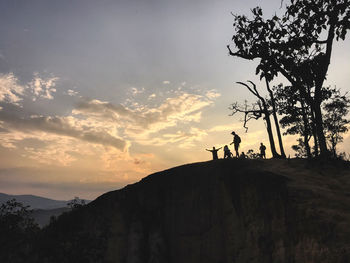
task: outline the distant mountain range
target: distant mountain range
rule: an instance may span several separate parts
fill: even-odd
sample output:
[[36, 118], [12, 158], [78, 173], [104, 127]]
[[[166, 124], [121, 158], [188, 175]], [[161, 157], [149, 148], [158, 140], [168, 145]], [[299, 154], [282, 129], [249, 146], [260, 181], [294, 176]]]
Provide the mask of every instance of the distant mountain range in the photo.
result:
[[[9, 200], [14, 199], [15, 199], [19, 202], [23, 203], [25, 205], [29, 205], [31, 209], [54, 209], [58, 208], [67, 207], [67, 203], [71, 202], [70, 201], [69, 199], [68, 201], [62, 200], [55, 200], [38, 196], [32, 195], [10, 195], [2, 193], [0, 193], [0, 203], [4, 203]], [[90, 202], [87, 200], [83, 200], [87, 203]]]
[[[32, 195], [11, 195], [0, 193], [0, 204], [7, 202], [8, 200], [15, 199], [19, 202], [25, 205], [30, 206], [30, 209], [34, 209], [33, 213], [33, 217], [37, 223], [41, 226], [47, 225], [49, 222], [51, 216], [58, 216], [64, 212], [71, 210], [67, 205], [71, 200], [55, 200], [38, 196]], [[90, 200], [84, 200], [86, 204], [90, 202]]]

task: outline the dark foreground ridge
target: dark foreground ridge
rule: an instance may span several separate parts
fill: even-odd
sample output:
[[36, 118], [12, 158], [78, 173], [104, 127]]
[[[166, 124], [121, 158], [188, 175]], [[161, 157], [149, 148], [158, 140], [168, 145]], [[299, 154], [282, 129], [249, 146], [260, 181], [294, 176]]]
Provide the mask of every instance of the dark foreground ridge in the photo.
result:
[[204, 263], [249, 262], [293, 262], [324, 263], [350, 262], [350, 169], [346, 163], [326, 164], [301, 160], [243, 160], [231, 159], [189, 164], [153, 174], [132, 185], [119, 190], [107, 193], [85, 206], [63, 215], [42, 232], [38, 247], [38, 258], [42, 262], [119, 262], [131, 263], [142, 262]]

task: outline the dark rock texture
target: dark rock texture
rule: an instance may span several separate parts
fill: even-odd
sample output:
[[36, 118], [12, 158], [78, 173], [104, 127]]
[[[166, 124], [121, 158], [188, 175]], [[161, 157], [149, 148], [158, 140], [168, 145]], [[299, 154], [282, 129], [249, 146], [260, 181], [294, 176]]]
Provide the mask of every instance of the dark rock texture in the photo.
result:
[[310, 163], [303, 160], [237, 160], [233, 159], [191, 164], [178, 167], [150, 175], [139, 182], [119, 190], [107, 193], [84, 207], [63, 215], [42, 232], [44, 242], [38, 244], [41, 252], [40, 258], [49, 262], [114, 262], [133, 263], [180, 262], [184, 263], [273, 262], [306, 262], [311, 263], [350, 262], [350, 168], [345, 164], [323, 164], [319, 162]]

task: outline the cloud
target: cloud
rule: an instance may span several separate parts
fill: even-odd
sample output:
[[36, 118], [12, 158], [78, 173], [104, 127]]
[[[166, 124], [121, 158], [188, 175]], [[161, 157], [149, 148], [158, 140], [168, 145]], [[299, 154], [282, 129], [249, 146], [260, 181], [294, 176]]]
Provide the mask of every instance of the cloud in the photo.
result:
[[203, 137], [207, 135], [207, 132], [198, 128], [193, 127], [188, 131], [177, 131], [176, 133], [170, 134], [165, 134], [161, 137], [163, 138], [158, 139], [158, 145], [164, 145], [170, 143], [177, 143], [180, 148], [188, 148], [194, 145], [194, 142], [203, 140]]
[[166, 129], [166, 128], [175, 126], [178, 122], [198, 122], [201, 118], [201, 110], [213, 103], [213, 101], [204, 96], [195, 94], [185, 93], [184, 92], [173, 97], [165, 99], [158, 107], [151, 107], [144, 105], [134, 104], [134, 108], [129, 108], [120, 104], [116, 105], [98, 100], [94, 100], [84, 101], [78, 104], [73, 112], [74, 115], [79, 115], [93, 117], [101, 121], [113, 121], [119, 127], [123, 128], [128, 135], [139, 135], [144, 133], [148, 134], [154, 132]]
[[147, 98], [150, 100], [156, 98], [156, 94], [152, 93], [154, 94], [152, 94]]
[[57, 135], [66, 136], [93, 143], [114, 147], [120, 150], [124, 151], [127, 145], [125, 141], [110, 134], [106, 131], [101, 130], [97, 130], [92, 126], [88, 126], [84, 125], [77, 120], [71, 117], [57, 117], [33, 116], [29, 118], [23, 118], [9, 114], [4, 111], [0, 111], [0, 120], [4, 123], [1, 125], [9, 129], [17, 130], [22, 132], [25, 131], [40, 131], [48, 133], [52, 133]]
[[133, 87], [132, 86], [131, 91], [134, 96], [138, 94], [144, 93], [145, 89], [143, 87], [139, 89], [135, 87]]
[[[32, 97], [58, 100], [60, 97], [54, 98], [56, 77], [42, 78], [36, 74], [33, 80], [24, 85], [18, 100], [24, 99], [23, 106], [5, 104], [0, 113], [0, 131], [2, 135], [0, 146], [13, 154], [17, 154], [15, 159], [20, 160], [21, 164], [33, 167], [50, 166], [69, 167], [73, 169], [88, 168], [99, 170], [104, 178], [107, 173], [111, 180], [118, 180], [133, 181], [149, 173], [166, 167], [166, 162], [171, 156], [163, 157], [161, 147], [157, 148], [153, 147], [169, 144], [178, 148], [188, 148], [198, 145], [207, 132], [194, 126], [202, 119], [203, 110], [213, 104], [216, 97], [206, 92], [197, 91], [173, 90], [166, 94], [166, 97], [160, 93], [136, 97], [130, 96], [130, 103], [124, 104], [116, 104], [96, 99], [80, 99], [71, 112], [63, 116], [57, 115], [45, 116], [35, 113], [37, 107], [32, 107], [33, 102]], [[67, 89], [63, 93], [73, 96], [77, 95], [76, 91]], [[145, 89], [133, 89], [133, 95], [143, 93]], [[13, 82], [18, 86], [18, 80], [13, 76]], [[132, 142], [134, 147], [129, 151]], [[144, 152], [153, 153], [148, 156]], [[149, 101], [149, 97], [154, 99]], [[65, 99], [69, 99], [66, 95]]]
[[120, 104], [119, 105], [115, 105], [108, 102], [101, 101], [96, 99], [91, 100], [85, 100], [78, 103], [73, 111], [74, 115], [80, 114], [86, 116], [92, 116], [100, 118], [98, 119], [110, 120], [114, 121], [121, 117], [135, 119], [137, 118], [137, 114]]
[[29, 91], [31, 96], [33, 96], [32, 100], [34, 101], [39, 97], [47, 99], [53, 99], [53, 93], [56, 92], [55, 86], [57, 81], [60, 78], [54, 77], [50, 77], [45, 79], [40, 77], [38, 73], [34, 73], [34, 76], [32, 80], [26, 84], [22, 85], [19, 82], [18, 78], [12, 73], [6, 74], [0, 74], [0, 102], [4, 102], [13, 104], [18, 105], [28, 94], [27, 92]]
[[221, 96], [222, 95], [215, 90], [211, 90], [206, 92], [206, 96], [210, 99], [214, 99]]
[[21, 85], [20, 85], [18, 80], [14, 75], [13, 73], [9, 73], [7, 74], [0, 74], [0, 101], [1, 101], [18, 105], [21, 100], [24, 93], [25, 87]]
[[28, 84], [29, 87], [34, 95], [33, 101], [34, 99], [34, 101], [39, 97], [49, 99], [53, 99], [53, 93], [56, 92], [55, 86], [58, 79], [57, 77], [52, 77], [44, 79], [40, 77], [38, 73], [34, 73], [34, 78]]
[[69, 89], [68, 91], [67, 89], [67, 94], [70, 96], [74, 96], [78, 95], [78, 92], [71, 89]]

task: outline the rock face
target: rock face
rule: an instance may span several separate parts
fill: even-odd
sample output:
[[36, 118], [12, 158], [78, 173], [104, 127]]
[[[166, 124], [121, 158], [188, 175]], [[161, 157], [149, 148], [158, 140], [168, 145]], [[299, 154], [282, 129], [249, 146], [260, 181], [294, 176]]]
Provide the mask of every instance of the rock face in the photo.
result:
[[350, 173], [348, 167], [310, 163], [302, 160], [219, 160], [209, 162], [186, 165], [150, 175], [139, 182], [116, 191], [106, 193], [85, 207], [62, 216], [43, 232], [45, 243], [40, 245], [44, 251], [41, 257], [54, 262], [90, 262], [154, 263], [159, 262], [205, 263], [252, 262], [306, 262], [311, 263], [350, 262]]

